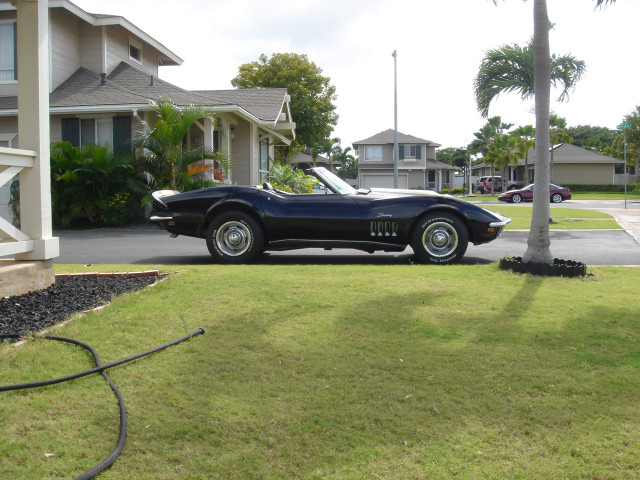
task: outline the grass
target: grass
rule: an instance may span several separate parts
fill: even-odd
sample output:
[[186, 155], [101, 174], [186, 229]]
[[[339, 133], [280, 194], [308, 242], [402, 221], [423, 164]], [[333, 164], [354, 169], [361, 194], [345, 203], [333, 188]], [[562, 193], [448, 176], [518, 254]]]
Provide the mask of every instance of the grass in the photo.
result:
[[[553, 221], [550, 225], [550, 229], [569, 229], [573, 230], [586, 229], [622, 229], [612, 216], [601, 212], [583, 209], [575, 209], [552, 207], [550, 210]], [[512, 219], [505, 229], [509, 230], [517, 230], [530, 229], [533, 206], [527, 205], [491, 205], [487, 209], [498, 212]]]
[[[157, 286], [118, 298], [106, 309], [77, 318], [55, 333], [93, 344], [106, 363], [150, 348], [204, 326], [207, 333], [163, 352], [111, 370], [112, 377], [123, 393], [129, 415], [129, 436], [124, 453], [99, 479], [420, 479], [433, 478], [504, 479], [586, 478], [629, 479], [640, 477], [640, 384], [640, 325], [637, 269], [597, 267], [584, 279], [541, 278], [499, 271], [496, 266], [354, 266], [350, 265], [255, 266], [184, 266]], [[94, 377], [42, 389], [0, 394], [0, 479], [73, 478], [107, 455], [116, 441], [117, 407], [102, 379]], [[51, 377], [90, 367], [89, 356], [73, 346], [32, 340], [22, 347], [0, 346], [0, 376], [2, 385]], [[130, 266], [93, 266], [93, 270], [124, 271]], [[57, 271], [84, 271], [83, 265], [56, 266]]]

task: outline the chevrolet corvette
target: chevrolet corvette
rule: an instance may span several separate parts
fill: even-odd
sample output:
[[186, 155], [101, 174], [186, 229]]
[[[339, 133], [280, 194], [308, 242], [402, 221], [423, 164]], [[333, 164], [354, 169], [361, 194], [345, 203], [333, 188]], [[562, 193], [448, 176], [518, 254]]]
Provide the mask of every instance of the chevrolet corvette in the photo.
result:
[[160, 190], [153, 193], [155, 214], [150, 219], [158, 223], [173, 236], [182, 235], [205, 239], [209, 252], [218, 263], [232, 264], [250, 262], [265, 251], [311, 248], [352, 248], [368, 252], [387, 251], [402, 252], [410, 245], [418, 263], [444, 264], [458, 262], [465, 254], [469, 241], [476, 245], [489, 242], [499, 237], [510, 219], [499, 214], [454, 197], [423, 190], [371, 189], [357, 190], [326, 169], [321, 167], [309, 169], [309, 174], [317, 178], [320, 188], [309, 194], [293, 194], [276, 189], [268, 182], [256, 187], [242, 186], [220, 186], [181, 193], [171, 190]]

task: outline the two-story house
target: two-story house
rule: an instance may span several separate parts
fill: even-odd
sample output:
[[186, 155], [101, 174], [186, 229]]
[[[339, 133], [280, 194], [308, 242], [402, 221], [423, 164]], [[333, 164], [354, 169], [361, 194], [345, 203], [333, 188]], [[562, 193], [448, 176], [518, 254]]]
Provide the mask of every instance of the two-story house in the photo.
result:
[[[436, 160], [436, 150], [440, 145], [431, 141], [398, 132], [399, 159], [398, 168], [398, 188], [411, 189], [426, 189], [439, 191], [445, 188], [451, 188], [455, 167], [443, 163]], [[389, 129], [366, 139], [353, 143], [353, 149], [358, 152], [359, 184], [361, 188], [379, 187], [394, 188], [394, 129]]]
[[[114, 151], [127, 152], [131, 150], [131, 140], [142, 125], [141, 120], [153, 125], [153, 113], [149, 101], [167, 97], [178, 106], [197, 104], [204, 105], [217, 113], [217, 123], [204, 119], [193, 126], [186, 140], [190, 145], [216, 148], [231, 156], [233, 164], [229, 182], [247, 185], [259, 183], [266, 173], [275, 145], [288, 144], [295, 138], [295, 124], [291, 116], [287, 89], [265, 89], [188, 91], [157, 78], [160, 66], [180, 66], [181, 58], [123, 17], [88, 13], [66, 0], [49, 0], [49, 19], [50, 141], [67, 140], [76, 145], [93, 144], [109, 144]], [[0, 146], [19, 148], [17, 91], [18, 83], [16, 52], [16, 8], [7, 0], [0, 0]], [[9, 188], [6, 184], [0, 192], [0, 214], [6, 218]]]

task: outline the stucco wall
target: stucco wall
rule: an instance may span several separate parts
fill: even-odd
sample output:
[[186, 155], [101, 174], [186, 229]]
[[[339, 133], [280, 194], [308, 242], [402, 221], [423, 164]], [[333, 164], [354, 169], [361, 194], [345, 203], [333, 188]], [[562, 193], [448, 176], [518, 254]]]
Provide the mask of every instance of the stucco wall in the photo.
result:
[[610, 164], [593, 164], [583, 165], [554, 163], [552, 178], [552, 182], [556, 184], [581, 184], [594, 185], [599, 184], [604, 185], [613, 184], [614, 166]]

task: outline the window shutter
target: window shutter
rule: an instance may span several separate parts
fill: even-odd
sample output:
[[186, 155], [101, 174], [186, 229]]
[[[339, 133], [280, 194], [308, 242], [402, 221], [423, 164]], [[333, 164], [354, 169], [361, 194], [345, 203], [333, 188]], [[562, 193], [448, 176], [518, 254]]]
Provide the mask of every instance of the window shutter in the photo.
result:
[[421, 145], [416, 145], [416, 153], [415, 157], [416, 159], [417, 160], [421, 159]]
[[79, 118], [63, 118], [61, 128], [62, 126], [62, 140], [65, 141], [70, 142], [74, 147], [78, 147], [80, 142], [79, 129]]
[[115, 153], [126, 155], [131, 153], [131, 116], [117, 116], [113, 118], [113, 149]]
[[400, 146], [399, 147], [399, 159], [403, 160], [405, 157], [404, 146], [402, 145]]

